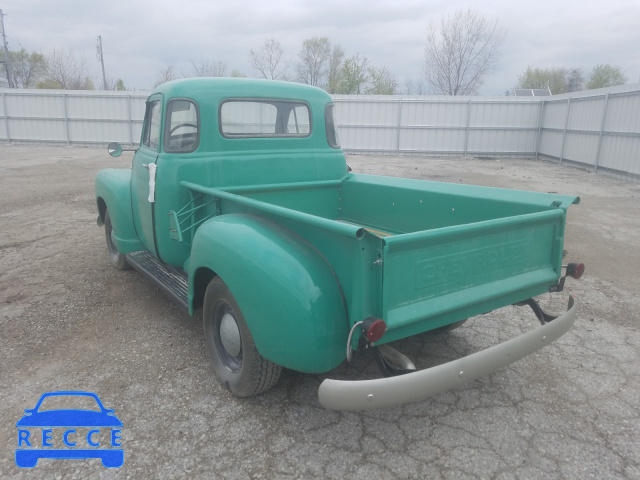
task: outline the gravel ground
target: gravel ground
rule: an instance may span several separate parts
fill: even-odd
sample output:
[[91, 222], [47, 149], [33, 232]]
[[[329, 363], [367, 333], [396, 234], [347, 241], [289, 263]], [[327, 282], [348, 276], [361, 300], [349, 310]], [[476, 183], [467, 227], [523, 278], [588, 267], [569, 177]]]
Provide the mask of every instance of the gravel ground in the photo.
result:
[[[584, 261], [588, 271], [580, 282], [570, 280], [564, 293], [544, 296], [543, 307], [560, 313], [565, 307], [568, 291], [580, 301], [579, 318], [571, 331], [551, 346], [491, 375], [418, 404], [364, 413], [338, 413], [320, 408], [316, 391], [324, 376], [285, 371], [275, 388], [263, 396], [238, 400], [217, 383], [206, 353], [200, 317], [191, 318], [134, 271], [118, 272], [108, 262], [102, 229], [97, 227], [92, 178], [104, 167], [129, 167], [132, 155], [113, 160], [102, 149], [0, 145], [0, 478], [235, 478], [240, 479], [347, 478], [498, 478], [640, 478], [640, 398], [638, 313], [640, 309], [640, 184], [613, 179], [546, 162], [528, 160], [350, 156], [348, 162], [358, 172], [581, 195], [582, 203], [569, 209], [566, 244], [568, 259]], [[15, 425], [25, 408], [32, 408], [42, 393], [57, 390], [83, 390], [97, 393], [107, 408], [113, 408], [123, 423], [122, 438], [125, 460], [122, 469], [105, 469], [98, 460], [40, 460], [34, 470], [16, 468], [14, 457], [18, 433]], [[465, 326], [448, 334], [426, 335], [396, 343], [421, 369], [463, 356], [525, 332], [537, 323], [528, 310], [510, 307], [468, 321]], [[360, 355], [352, 365], [344, 365], [327, 375], [333, 378], [367, 378], [378, 375], [370, 357]]]

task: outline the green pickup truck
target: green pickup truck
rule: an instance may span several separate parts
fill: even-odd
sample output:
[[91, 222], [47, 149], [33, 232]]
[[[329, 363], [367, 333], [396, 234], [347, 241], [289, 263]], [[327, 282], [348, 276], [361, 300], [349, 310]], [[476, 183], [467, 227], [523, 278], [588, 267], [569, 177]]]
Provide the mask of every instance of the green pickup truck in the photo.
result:
[[[505, 366], [546, 345], [569, 330], [577, 315], [572, 297], [567, 311], [558, 318], [545, 314], [532, 297], [563, 288], [567, 275], [579, 279], [585, 267], [581, 263], [562, 264], [566, 210], [578, 197], [356, 174], [351, 173], [339, 144], [331, 96], [322, 90], [301, 84], [243, 79], [185, 79], [160, 85], [148, 98], [141, 139], [130, 169], [105, 169], [98, 173], [95, 183], [99, 225], [104, 225], [108, 252], [116, 269], [137, 268], [193, 314], [202, 308], [205, 338], [218, 379], [239, 397], [264, 393], [278, 381], [282, 367], [309, 373], [328, 372], [363, 349], [372, 351], [386, 376], [378, 379], [357, 381], [324, 380], [319, 389], [319, 402], [328, 409], [349, 410], [377, 408], [418, 401]], [[510, 341], [436, 367], [418, 371], [409, 358], [386, 344], [428, 330], [452, 328], [470, 317], [512, 304], [530, 305], [542, 325]], [[108, 147], [114, 157], [123, 151], [115, 142]]]

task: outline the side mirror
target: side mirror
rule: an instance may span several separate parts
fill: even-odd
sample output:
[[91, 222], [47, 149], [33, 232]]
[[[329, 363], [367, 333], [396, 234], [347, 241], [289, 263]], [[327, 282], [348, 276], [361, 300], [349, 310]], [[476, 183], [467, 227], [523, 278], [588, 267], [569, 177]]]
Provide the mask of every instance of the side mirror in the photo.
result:
[[122, 153], [122, 147], [119, 143], [115, 142], [111, 142], [108, 146], [108, 153], [113, 157], [119, 157]]

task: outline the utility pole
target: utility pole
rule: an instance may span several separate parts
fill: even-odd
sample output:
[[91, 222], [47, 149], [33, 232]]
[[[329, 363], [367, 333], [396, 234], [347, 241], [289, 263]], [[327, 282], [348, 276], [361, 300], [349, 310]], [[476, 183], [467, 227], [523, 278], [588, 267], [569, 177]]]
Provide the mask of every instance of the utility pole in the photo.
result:
[[2, 30], [2, 37], [4, 52], [4, 56], [5, 60], [4, 60], [9, 88], [14, 88], [13, 77], [11, 69], [10, 61], [6, 38], [3, 17], [4, 19], [4, 14], [0, 8], [0, 26]]
[[102, 43], [101, 36], [97, 36], [97, 45], [96, 43], [97, 50], [97, 57], [100, 62], [101, 62], [103, 79], [103, 90], [107, 90], [107, 83], [105, 70], [104, 63], [102, 48]]

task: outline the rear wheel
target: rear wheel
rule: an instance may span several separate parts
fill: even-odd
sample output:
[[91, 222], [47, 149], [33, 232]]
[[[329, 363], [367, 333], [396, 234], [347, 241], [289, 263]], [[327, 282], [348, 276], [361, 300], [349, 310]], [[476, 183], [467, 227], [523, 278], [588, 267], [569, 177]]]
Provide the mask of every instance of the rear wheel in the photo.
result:
[[203, 322], [205, 338], [217, 377], [231, 392], [240, 397], [244, 397], [257, 395], [273, 387], [279, 378], [281, 370], [280, 366], [264, 358], [259, 354], [239, 306], [227, 286], [219, 277], [215, 277], [209, 284], [206, 291], [203, 307]]
[[118, 249], [113, 240], [113, 231], [109, 211], [105, 211], [104, 221], [105, 233], [107, 248], [113, 266], [121, 270], [126, 270], [131, 268], [125, 257]]

